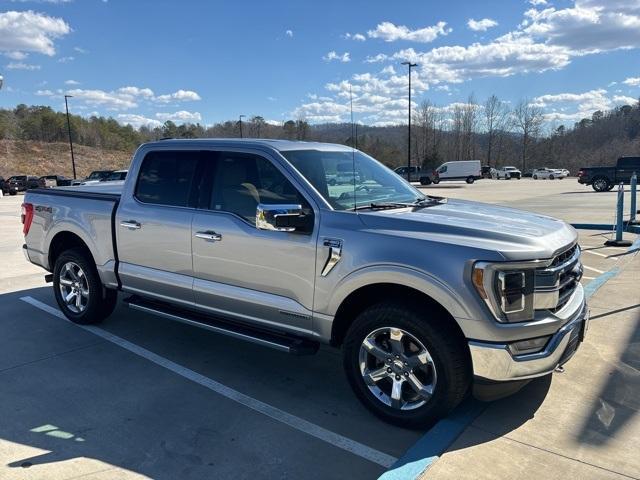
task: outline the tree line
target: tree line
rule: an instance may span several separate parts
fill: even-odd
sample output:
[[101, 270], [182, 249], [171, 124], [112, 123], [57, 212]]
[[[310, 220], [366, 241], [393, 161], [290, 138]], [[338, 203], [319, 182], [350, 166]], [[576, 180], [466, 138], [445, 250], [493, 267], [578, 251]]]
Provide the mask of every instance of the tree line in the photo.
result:
[[[463, 102], [443, 107], [424, 99], [413, 111], [411, 138], [412, 164], [431, 169], [446, 161], [478, 159], [490, 166], [514, 165], [524, 170], [544, 166], [568, 168], [573, 172], [582, 166], [613, 163], [619, 156], [640, 155], [640, 103], [622, 106], [606, 111], [598, 111], [568, 127], [563, 125], [550, 129], [542, 107], [524, 99], [513, 106], [494, 95], [479, 103], [473, 95]], [[75, 143], [99, 148], [132, 152], [140, 143], [165, 138], [221, 138], [248, 137], [330, 142], [354, 146], [392, 167], [407, 164], [407, 125], [373, 126], [343, 123], [311, 124], [304, 119], [288, 120], [278, 124], [267, 122], [262, 116], [254, 116], [244, 121], [226, 121], [207, 126], [198, 123], [176, 124], [170, 120], [157, 127], [145, 126], [138, 128], [121, 124], [113, 118], [70, 115], [71, 135]], [[66, 115], [45, 106], [19, 105], [13, 109], [0, 109], [0, 139], [57, 142], [68, 142]]]

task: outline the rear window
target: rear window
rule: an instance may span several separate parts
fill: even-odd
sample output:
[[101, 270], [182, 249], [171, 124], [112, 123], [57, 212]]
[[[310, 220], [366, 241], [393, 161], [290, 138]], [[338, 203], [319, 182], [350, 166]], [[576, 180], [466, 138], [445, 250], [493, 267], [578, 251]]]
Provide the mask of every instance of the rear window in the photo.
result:
[[189, 204], [190, 194], [199, 157], [199, 151], [162, 151], [148, 153], [143, 160], [137, 182], [135, 195], [138, 200], [145, 203], [185, 207]]
[[620, 158], [618, 161], [618, 167], [626, 168], [627, 167], [640, 167], [640, 157], [629, 157], [625, 158]]

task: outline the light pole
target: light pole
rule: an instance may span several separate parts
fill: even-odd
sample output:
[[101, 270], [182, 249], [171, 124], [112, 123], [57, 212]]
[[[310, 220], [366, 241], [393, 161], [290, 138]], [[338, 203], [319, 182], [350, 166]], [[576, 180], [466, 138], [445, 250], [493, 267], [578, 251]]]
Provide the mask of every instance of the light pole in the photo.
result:
[[240, 138], [243, 138], [242, 122], [242, 118], [247, 116], [245, 115], [239, 115], [239, 122], [240, 134]]
[[65, 102], [66, 114], [68, 130], [68, 134], [71, 154], [73, 173], [73, 178], [76, 179], [76, 169], [74, 155], [72, 140], [71, 131], [69, 112], [68, 107], [68, 103], [67, 99], [73, 97], [70, 95], [64, 95]]
[[408, 144], [407, 175], [407, 179], [410, 184], [411, 180], [410, 170], [411, 164], [411, 69], [419, 64], [406, 61], [401, 63], [408, 66], [408, 78], [409, 82], [408, 89], [408, 102], [409, 100], [408, 109]]
[[3, 77], [4, 76], [0, 75], [0, 89], [2, 89], [3, 81]]

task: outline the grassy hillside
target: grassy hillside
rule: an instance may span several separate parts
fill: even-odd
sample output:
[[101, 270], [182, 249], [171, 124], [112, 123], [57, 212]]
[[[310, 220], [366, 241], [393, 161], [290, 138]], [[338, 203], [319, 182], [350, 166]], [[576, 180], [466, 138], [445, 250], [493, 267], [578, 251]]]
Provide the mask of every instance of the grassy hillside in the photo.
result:
[[[51, 143], [34, 141], [0, 140], [0, 176], [7, 178], [13, 175], [23, 174], [40, 176], [50, 174], [57, 174], [72, 177], [71, 157], [68, 143]], [[112, 169], [127, 168], [130, 162], [132, 152], [108, 150], [80, 145], [74, 145], [74, 149], [77, 174], [78, 178], [83, 178], [93, 170], [102, 169]]]

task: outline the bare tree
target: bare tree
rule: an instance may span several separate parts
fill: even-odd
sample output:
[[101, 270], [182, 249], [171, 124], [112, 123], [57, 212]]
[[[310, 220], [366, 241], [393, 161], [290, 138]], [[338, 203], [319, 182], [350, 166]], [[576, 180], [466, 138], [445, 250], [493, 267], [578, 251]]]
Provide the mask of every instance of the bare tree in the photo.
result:
[[462, 139], [461, 153], [465, 160], [474, 159], [476, 150], [475, 134], [477, 129], [478, 107], [473, 94], [471, 94], [466, 103], [462, 105]]
[[[492, 94], [485, 102], [484, 107], [484, 120], [487, 137], [487, 165], [492, 166], [492, 155], [496, 141], [503, 134], [507, 124], [509, 115], [509, 110], [506, 104], [499, 99], [496, 95]], [[501, 137], [498, 142], [501, 146]]]
[[518, 103], [513, 111], [512, 117], [516, 128], [522, 133], [522, 170], [526, 170], [526, 165], [528, 152], [528, 148], [533, 140], [539, 135], [544, 119], [544, 115], [542, 109], [532, 104], [527, 99], [523, 99]]

